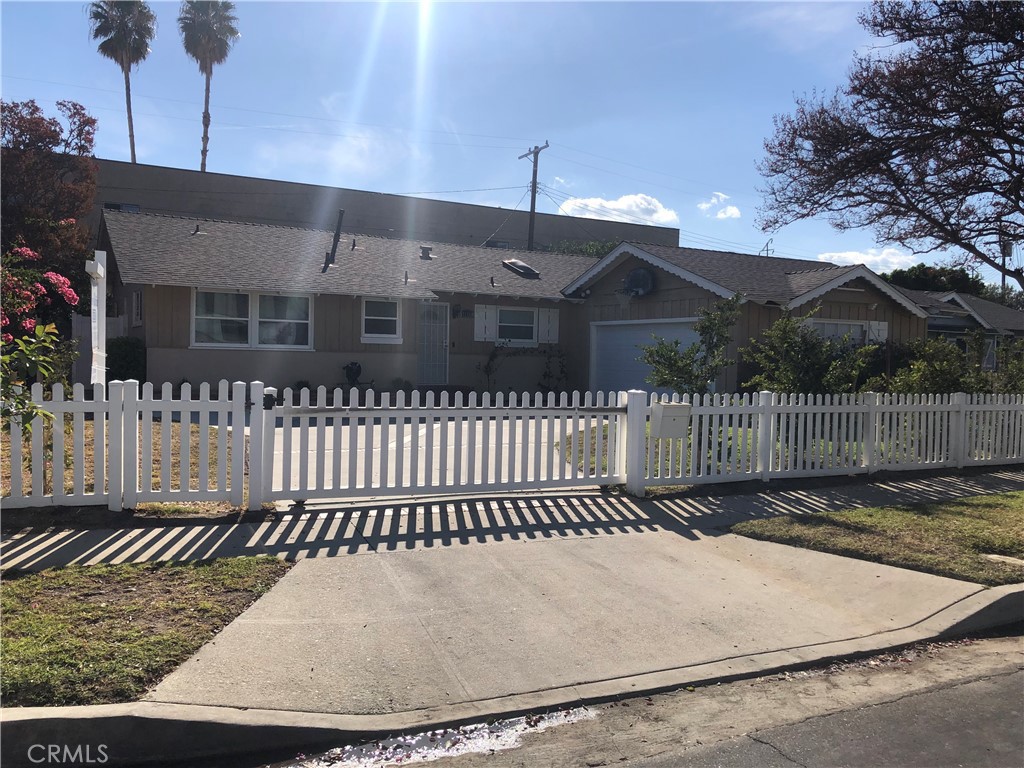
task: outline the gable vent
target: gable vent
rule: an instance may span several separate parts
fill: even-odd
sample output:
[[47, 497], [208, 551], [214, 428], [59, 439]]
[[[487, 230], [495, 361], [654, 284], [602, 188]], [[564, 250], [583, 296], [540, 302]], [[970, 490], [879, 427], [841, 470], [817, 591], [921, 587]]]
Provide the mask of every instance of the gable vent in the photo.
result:
[[528, 264], [518, 259], [513, 259], [502, 260], [502, 264], [505, 268], [521, 277], [528, 279], [540, 279], [540, 273]]

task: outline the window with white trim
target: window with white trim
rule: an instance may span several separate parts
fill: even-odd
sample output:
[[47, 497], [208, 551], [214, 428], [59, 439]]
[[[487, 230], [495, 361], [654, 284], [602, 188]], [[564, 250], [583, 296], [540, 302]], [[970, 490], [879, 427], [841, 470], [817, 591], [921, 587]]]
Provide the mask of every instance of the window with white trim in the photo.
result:
[[524, 308], [477, 304], [474, 308], [474, 341], [494, 342], [509, 346], [534, 346], [558, 343], [559, 324], [558, 309], [554, 307]]
[[258, 346], [287, 346], [310, 347], [310, 299], [305, 296], [283, 296], [260, 294], [258, 301], [258, 331], [257, 342]]
[[825, 338], [839, 340], [848, 338], [849, 342], [856, 345], [862, 345], [866, 342], [867, 332], [867, 323], [860, 321], [851, 321], [820, 319], [813, 319], [809, 321], [817, 333]]
[[402, 343], [401, 328], [401, 315], [400, 302], [396, 300], [369, 298], [364, 298], [362, 308], [362, 326], [361, 343], [384, 343], [397, 344]]
[[536, 310], [531, 308], [512, 308], [498, 307], [497, 316], [497, 340], [512, 345], [537, 345], [537, 317]]
[[226, 292], [195, 290], [193, 306], [193, 346], [216, 346], [312, 349], [312, 299], [308, 296]]

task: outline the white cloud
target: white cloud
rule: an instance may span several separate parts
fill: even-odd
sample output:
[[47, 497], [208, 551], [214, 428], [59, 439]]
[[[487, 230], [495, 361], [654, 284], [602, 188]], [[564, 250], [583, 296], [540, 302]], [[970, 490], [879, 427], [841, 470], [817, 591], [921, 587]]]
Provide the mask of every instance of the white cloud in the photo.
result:
[[607, 200], [598, 197], [590, 198], [572, 198], [561, 204], [561, 210], [566, 214], [585, 218], [623, 221], [637, 223], [638, 218], [644, 223], [665, 226], [678, 225], [679, 219], [676, 211], [666, 208], [657, 198], [644, 194], [623, 195], [615, 200]]
[[880, 250], [872, 248], [864, 251], [852, 251], [821, 253], [816, 257], [820, 261], [841, 265], [864, 264], [876, 273], [892, 271], [894, 269], [905, 269], [917, 263], [918, 259], [912, 254], [904, 252], [897, 248], [888, 247]]
[[730, 197], [720, 192], [714, 192], [710, 199], [698, 202], [697, 207], [702, 211], [706, 212], [713, 207], [720, 204]]
[[573, 185], [564, 178], [556, 175], [553, 179], [553, 186], [557, 188], [567, 188]]
[[729, 219], [737, 219], [741, 217], [741, 212], [739, 208], [734, 205], [723, 205], [726, 200], [730, 199], [730, 196], [720, 192], [713, 192], [709, 199], [697, 202], [696, 207], [708, 218], [713, 217], [720, 220]]

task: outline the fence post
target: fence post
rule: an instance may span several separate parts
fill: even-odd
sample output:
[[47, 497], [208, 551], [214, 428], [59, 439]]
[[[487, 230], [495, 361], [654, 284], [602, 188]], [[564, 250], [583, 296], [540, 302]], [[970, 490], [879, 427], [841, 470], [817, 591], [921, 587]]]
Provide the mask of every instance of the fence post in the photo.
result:
[[878, 393], [865, 393], [866, 402], [868, 407], [866, 415], [862, 425], [862, 443], [864, 447], [864, 465], [870, 475], [876, 470], [878, 452], [881, 435], [881, 420], [879, 407], [881, 403], [882, 395]]
[[262, 507], [263, 499], [264, 437], [265, 415], [265, 397], [267, 393], [262, 382], [257, 381], [250, 384], [250, 400], [252, 404], [250, 413], [249, 424], [248, 476], [247, 480], [248, 500], [248, 511], [259, 511]]
[[774, 419], [773, 408], [777, 402], [777, 393], [762, 391], [758, 393], [759, 410], [757, 424], [758, 441], [757, 446], [757, 470], [762, 480], [766, 481], [770, 479], [772, 464], [771, 458], [774, 441]]
[[965, 465], [968, 451], [967, 428], [967, 393], [959, 392], [952, 396], [951, 420], [952, 424], [950, 452], [950, 458], [955, 462], [958, 469], [962, 469]]
[[[610, 465], [608, 470], [621, 477], [627, 477], [627, 443], [626, 439], [627, 427], [627, 413], [616, 413], [615, 420], [616, 452], [614, 469]], [[616, 394], [616, 405], [620, 407], [628, 407], [628, 395], [626, 391], [621, 391]]]
[[[231, 402], [231, 439], [230, 502], [233, 506], [238, 507], [242, 506], [245, 484], [245, 421], [247, 410], [247, 386], [245, 382], [237, 381], [232, 383]], [[221, 427], [226, 428], [226, 424]]]
[[647, 396], [645, 392], [637, 390], [629, 390], [626, 399], [626, 428], [623, 436], [626, 453], [626, 492], [634, 496], [643, 497], [646, 487], [646, 467], [647, 445], [646, 425], [647, 409]]
[[114, 381], [108, 384], [108, 427], [107, 432], [109, 444], [106, 456], [107, 462], [108, 494], [108, 509], [112, 511], [123, 511], [123, 450], [124, 416], [123, 411], [124, 389], [124, 382]]
[[[122, 455], [122, 469], [123, 507], [130, 509], [136, 509], [139, 485], [139, 451], [138, 434], [139, 412], [138, 404], [139, 396], [139, 382], [135, 380], [125, 380], [123, 384], [122, 428], [123, 432]], [[163, 427], [169, 428], [170, 424]]]

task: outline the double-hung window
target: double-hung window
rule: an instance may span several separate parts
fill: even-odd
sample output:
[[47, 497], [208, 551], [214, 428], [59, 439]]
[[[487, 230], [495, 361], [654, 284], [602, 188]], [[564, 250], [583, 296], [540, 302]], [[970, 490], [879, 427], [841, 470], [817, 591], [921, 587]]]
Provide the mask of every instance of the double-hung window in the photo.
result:
[[226, 293], [203, 291], [196, 291], [194, 310], [194, 343], [198, 345], [220, 345], [249, 346], [249, 295], [245, 293]]
[[287, 296], [259, 295], [258, 320], [258, 346], [287, 346], [310, 347], [310, 323], [309, 298], [304, 296]]
[[396, 300], [364, 298], [363, 302], [361, 343], [371, 343], [402, 344], [400, 303]]
[[499, 341], [514, 345], [534, 346], [537, 342], [537, 314], [535, 309], [524, 309], [499, 307], [497, 314], [497, 336]]
[[312, 349], [311, 315], [312, 315], [311, 297], [252, 293], [235, 293], [196, 290], [193, 309], [193, 345], [202, 346], [264, 347]]

